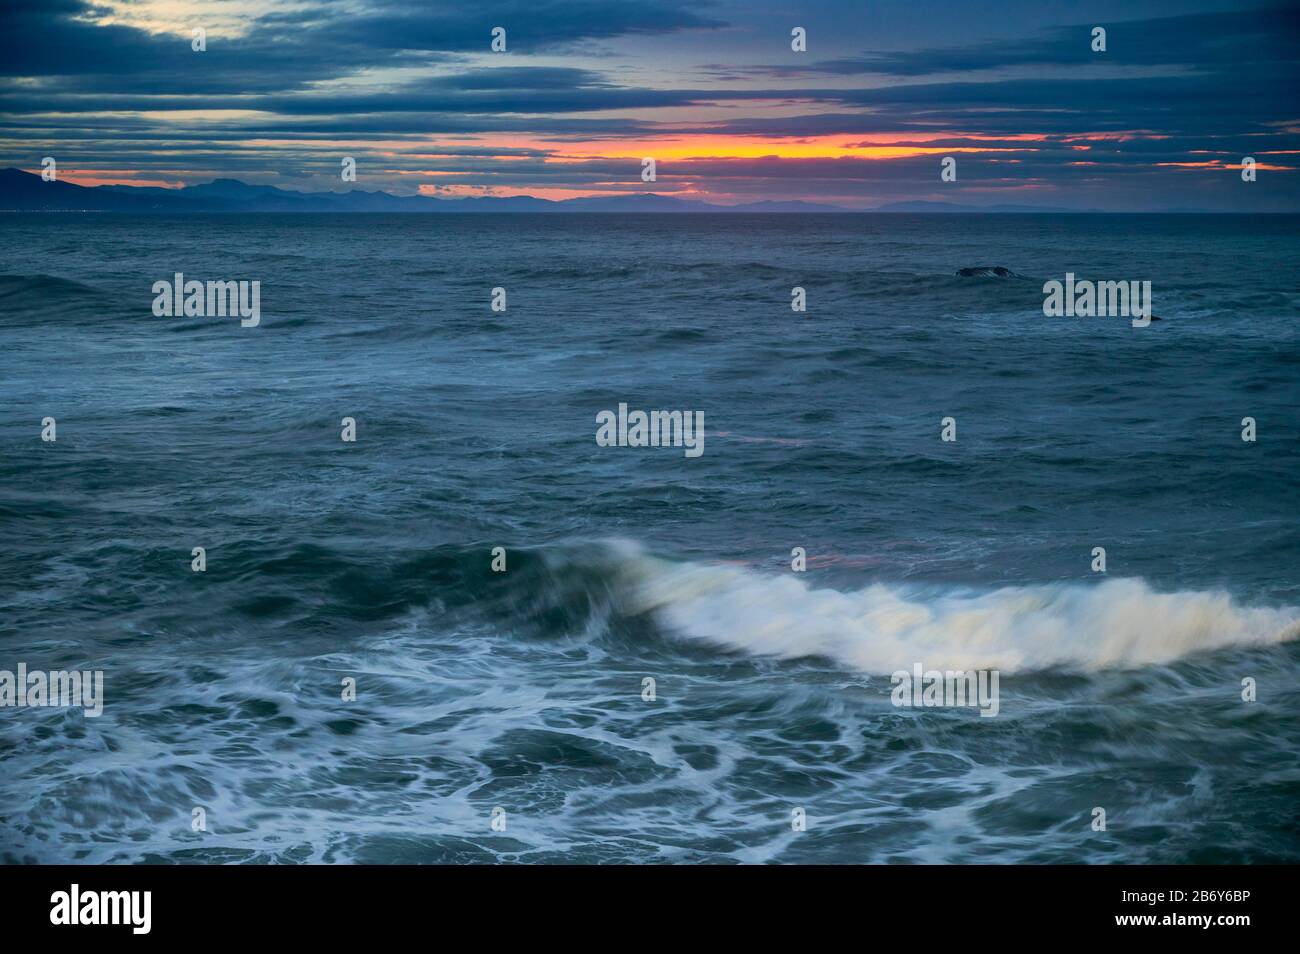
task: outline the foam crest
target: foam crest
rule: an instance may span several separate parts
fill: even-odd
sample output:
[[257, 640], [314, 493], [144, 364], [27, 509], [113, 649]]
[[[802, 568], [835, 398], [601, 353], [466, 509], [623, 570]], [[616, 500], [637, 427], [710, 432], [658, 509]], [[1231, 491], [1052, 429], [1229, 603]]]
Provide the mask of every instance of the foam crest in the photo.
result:
[[1227, 593], [1212, 591], [1154, 592], [1142, 579], [1109, 579], [1095, 585], [1054, 584], [934, 593], [878, 584], [850, 592], [811, 588], [798, 575], [770, 575], [740, 568], [671, 563], [641, 556], [628, 571], [632, 581], [626, 610], [650, 613], [673, 633], [755, 653], [782, 657], [825, 656], [867, 672], [888, 673], [920, 663], [934, 669], [997, 669], [1010, 672], [1057, 667], [1088, 670], [1169, 663], [1192, 653], [1238, 646], [1263, 646], [1300, 637], [1300, 610], [1239, 607]]

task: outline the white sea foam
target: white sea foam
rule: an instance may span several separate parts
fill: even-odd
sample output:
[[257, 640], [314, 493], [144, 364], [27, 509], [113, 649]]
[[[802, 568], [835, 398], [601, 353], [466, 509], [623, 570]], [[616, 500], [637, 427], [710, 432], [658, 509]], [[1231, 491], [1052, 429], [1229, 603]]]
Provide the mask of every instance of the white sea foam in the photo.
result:
[[755, 653], [785, 657], [826, 656], [867, 672], [886, 673], [911, 667], [917, 660], [934, 669], [997, 669], [1010, 672], [1057, 667], [1088, 670], [1168, 663], [1192, 653], [1234, 646], [1263, 646], [1300, 637], [1300, 608], [1242, 608], [1227, 593], [1212, 591], [1154, 592], [1142, 579], [1109, 579], [1094, 585], [1054, 584], [932, 593], [880, 584], [849, 592], [813, 588], [796, 574], [767, 574], [741, 568], [672, 563], [624, 552], [624, 567], [632, 582], [627, 610], [653, 613], [658, 621], [677, 634]]

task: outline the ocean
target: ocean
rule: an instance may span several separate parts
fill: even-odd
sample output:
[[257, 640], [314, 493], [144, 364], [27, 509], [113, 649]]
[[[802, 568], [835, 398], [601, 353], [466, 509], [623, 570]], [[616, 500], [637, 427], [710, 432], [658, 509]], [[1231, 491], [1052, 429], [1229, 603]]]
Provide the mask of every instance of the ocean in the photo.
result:
[[[0, 670], [103, 671], [102, 713], [34, 705], [0, 708], [0, 862], [203, 863], [1251, 863], [1300, 861], [1300, 330], [1300, 220], [1290, 215], [132, 215], [0, 214]], [[1156, 321], [1141, 329], [1124, 317], [1045, 317], [1043, 282], [1150, 280]], [[620, 408], [703, 413], [702, 449], [599, 445], [597, 416]], [[260, 282], [260, 317], [154, 315], [154, 284], [187, 280]], [[998, 709], [897, 704], [893, 673], [914, 669], [996, 672]], [[1007, 267], [1010, 277], [954, 274], [984, 264]]]

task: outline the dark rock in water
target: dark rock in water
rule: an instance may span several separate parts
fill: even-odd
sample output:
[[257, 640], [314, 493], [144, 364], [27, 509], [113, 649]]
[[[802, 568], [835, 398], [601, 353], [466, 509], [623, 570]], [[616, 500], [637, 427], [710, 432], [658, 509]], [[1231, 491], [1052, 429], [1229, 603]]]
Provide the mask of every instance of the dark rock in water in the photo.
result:
[[1006, 278], [1015, 277], [1015, 273], [1003, 266], [971, 266], [959, 268], [955, 274], [959, 277], [991, 277]]

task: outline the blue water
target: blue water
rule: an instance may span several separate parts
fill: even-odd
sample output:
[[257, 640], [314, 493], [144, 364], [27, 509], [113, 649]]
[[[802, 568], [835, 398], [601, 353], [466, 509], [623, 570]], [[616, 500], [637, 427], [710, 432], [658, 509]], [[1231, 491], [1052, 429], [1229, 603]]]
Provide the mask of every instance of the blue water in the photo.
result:
[[[50, 862], [1255, 862], [1300, 860], [1300, 490], [1299, 219], [1282, 216], [146, 216], [0, 215], [0, 669], [103, 669], [106, 701], [99, 719], [72, 708], [0, 708], [0, 860]], [[1127, 318], [1044, 318], [1042, 283], [1069, 273], [1097, 280], [1151, 280], [1158, 323], [1134, 329]], [[914, 666], [999, 670], [1001, 711], [893, 706], [889, 673]], [[705, 452], [596, 445], [596, 415], [619, 406], [704, 412]], [[221, 317], [154, 317], [152, 286], [180, 271], [193, 280], [260, 280], [261, 325]], [[967, 265], [1006, 265], [1019, 278], [956, 278]], [[808, 290], [807, 314], [790, 311], [794, 285]], [[490, 310], [492, 288], [507, 289], [507, 312]], [[57, 441], [41, 441], [42, 418], [57, 419]], [[357, 421], [357, 441], [341, 441], [342, 417]], [[957, 441], [940, 440], [942, 418], [955, 418]], [[196, 546], [207, 548], [206, 572], [190, 570]], [[1092, 572], [1093, 548], [1106, 548], [1106, 573]], [[1255, 418], [1258, 440], [1242, 441], [1242, 418]], [[505, 547], [506, 571], [492, 571], [492, 548]], [[793, 548], [807, 551], [807, 571], [791, 570]], [[356, 701], [340, 699], [343, 678], [356, 679]]]

